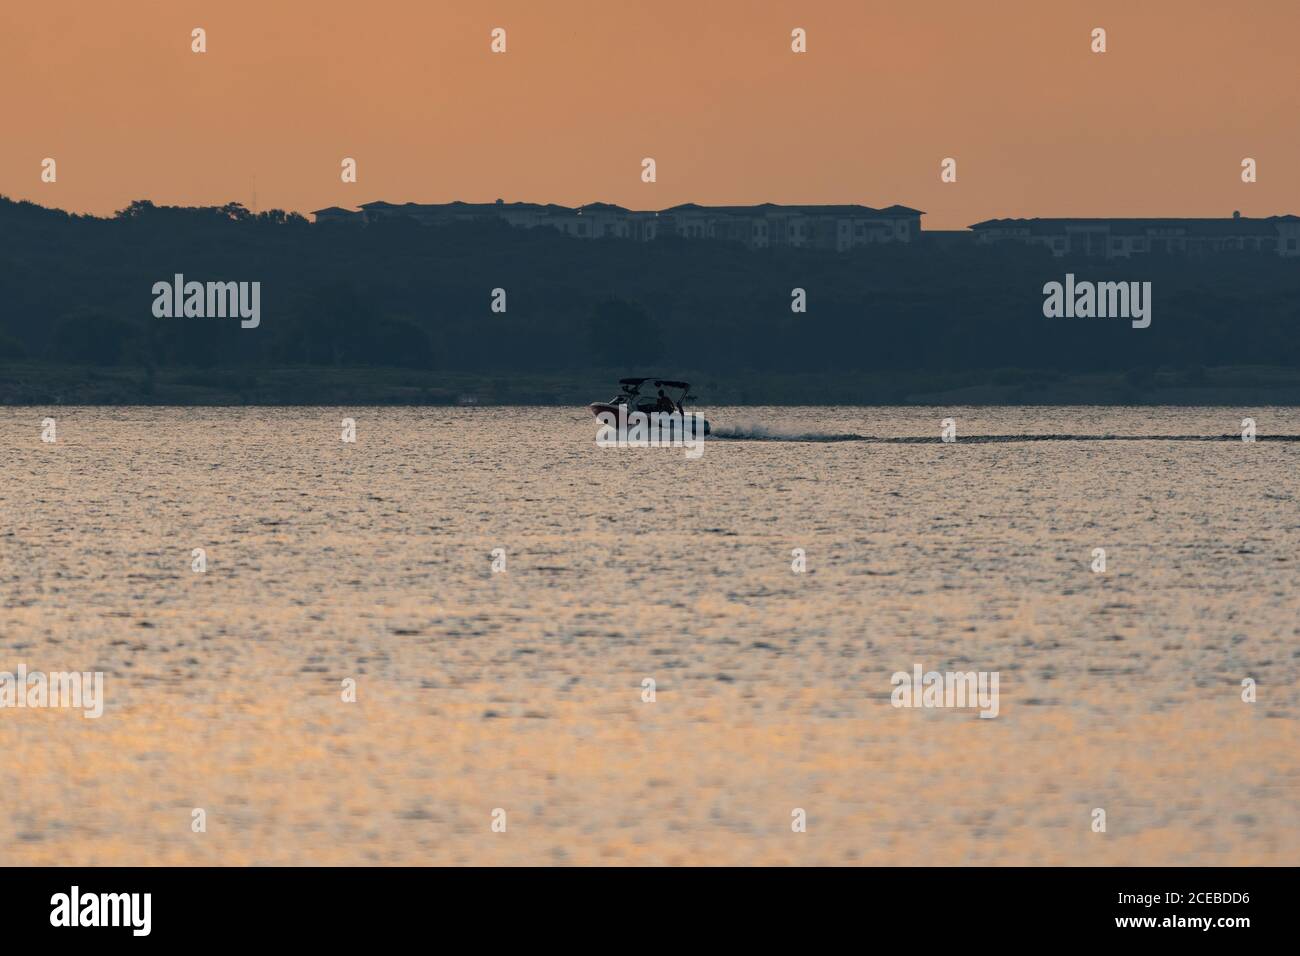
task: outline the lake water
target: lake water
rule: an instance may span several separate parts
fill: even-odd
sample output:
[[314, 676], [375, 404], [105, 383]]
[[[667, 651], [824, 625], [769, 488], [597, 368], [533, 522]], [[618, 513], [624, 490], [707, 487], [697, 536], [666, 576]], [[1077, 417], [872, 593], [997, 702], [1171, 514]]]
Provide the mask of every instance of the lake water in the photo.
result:
[[[104, 714], [93, 720], [69, 708], [0, 708], [0, 862], [52, 864], [271, 863], [1300, 864], [1300, 443], [1263, 439], [1300, 434], [1300, 409], [704, 408], [715, 430], [696, 461], [677, 449], [597, 449], [594, 423], [583, 409], [0, 408], [0, 671], [103, 671]], [[892, 707], [892, 674], [916, 668], [999, 675], [997, 718], [973, 708]], [[1256, 419], [1260, 441], [1174, 441], [1177, 436], [1239, 436], [1243, 416]], [[1014, 441], [1024, 435], [1106, 435], [1126, 440]], [[942, 418], [955, 419], [957, 442], [939, 442]], [[356, 443], [340, 441], [342, 418], [356, 419]], [[44, 417], [55, 418], [55, 442], [40, 441]]]

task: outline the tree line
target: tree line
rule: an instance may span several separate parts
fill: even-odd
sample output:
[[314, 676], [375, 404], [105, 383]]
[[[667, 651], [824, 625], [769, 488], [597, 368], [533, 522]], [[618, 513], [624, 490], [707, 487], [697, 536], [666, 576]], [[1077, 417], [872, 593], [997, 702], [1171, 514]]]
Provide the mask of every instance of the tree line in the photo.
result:
[[[548, 229], [523, 230], [492, 221], [427, 227], [401, 220], [363, 227], [311, 224], [297, 214], [276, 210], [254, 213], [241, 206], [167, 207], [139, 200], [111, 217], [81, 216], [0, 197], [0, 360], [149, 368], [386, 367], [508, 374], [683, 368], [718, 373], [960, 372], [975, 369], [1040, 369], [1067, 373], [1238, 365], [1300, 366], [1300, 261], [1244, 251], [1197, 258], [1157, 254], [1129, 260], [1054, 259], [1045, 249], [928, 240], [834, 252], [805, 249], [752, 250], [732, 242], [667, 238], [648, 243], [570, 238]], [[1123, 320], [1044, 318], [1043, 286], [1068, 272], [1093, 281], [1151, 281], [1152, 325], [1139, 331]], [[154, 318], [151, 287], [179, 273], [196, 281], [261, 281], [261, 325], [247, 331], [228, 318]], [[806, 312], [792, 312], [793, 290], [804, 289]]]

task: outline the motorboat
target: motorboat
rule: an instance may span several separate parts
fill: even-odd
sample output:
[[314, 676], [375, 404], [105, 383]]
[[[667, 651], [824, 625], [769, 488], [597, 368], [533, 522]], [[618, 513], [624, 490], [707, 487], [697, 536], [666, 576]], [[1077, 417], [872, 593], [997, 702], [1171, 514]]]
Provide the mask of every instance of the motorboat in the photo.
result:
[[[603, 412], [620, 418], [620, 407], [623, 418], [635, 411], [648, 415], [656, 413], [667, 414], [677, 413], [683, 415], [689, 414], [684, 407], [684, 402], [696, 398], [689, 394], [690, 384], [682, 381], [651, 379], [647, 377], [620, 378], [620, 393], [607, 402], [593, 402], [587, 406], [593, 415], [599, 417]], [[703, 432], [706, 436], [710, 431], [709, 422], [703, 420]], [[642, 393], [643, 388], [655, 390], [656, 394], [647, 395]], [[648, 388], [646, 383], [653, 383]]]

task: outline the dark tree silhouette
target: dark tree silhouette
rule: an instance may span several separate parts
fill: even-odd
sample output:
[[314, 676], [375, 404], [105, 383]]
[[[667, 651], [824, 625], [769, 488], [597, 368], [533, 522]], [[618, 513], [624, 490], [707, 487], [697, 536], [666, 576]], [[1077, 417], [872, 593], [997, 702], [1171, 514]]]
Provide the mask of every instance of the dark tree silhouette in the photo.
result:
[[[1300, 368], [1300, 261], [1246, 251], [1193, 258], [1160, 254], [1124, 261], [1053, 258], [1046, 249], [947, 241], [864, 247], [840, 253], [791, 248], [754, 250], [726, 241], [577, 240], [547, 229], [514, 229], [495, 221], [428, 227], [400, 220], [371, 226], [315, 225], [279, 209], [254, 214], [237, 203], [202, 208], [170, 207], [137, 200], [111, 218], [80, 216], [0, 198], [0, 358], [65, 363], [248, 370], [274, 366], [387, 367], [508, 376], [564, 372], [607, 376], [613, 370], [743, 375], [874, 376], [878, 398], [890, 398], [890, 376], [911, 372], [955, 388], [977, 369], [1007, 388], [1031, 390], [1059, 374], [1126, 373], [1134, 389], [1177, 371], [1189, 387], [1224, 365]], [[1042, 286], [1068, 272], [1086, 280], [1152, 281], [1152, 325], [1138, 331], [1122, 320], [1044, 318]], [[261, 326], [247, 331], [233, 318], [156, 318], [151, 287], [178, 274], [195, 281], [261, 282]], [[791, 289], [807, 289], [808, 312], [791, 313]], [[505, 314], [489, 308], [495, 287], [509, 294]]]

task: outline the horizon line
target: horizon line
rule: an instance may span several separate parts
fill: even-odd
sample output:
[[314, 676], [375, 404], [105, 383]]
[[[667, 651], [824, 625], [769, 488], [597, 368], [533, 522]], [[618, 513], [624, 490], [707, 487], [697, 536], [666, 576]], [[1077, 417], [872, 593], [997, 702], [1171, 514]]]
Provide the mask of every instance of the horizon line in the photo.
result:
[[[562, 203], [496, 199], [491, 201], [452, 200], [447, 202], [422, 202], [411, 200], [395, 203], [380, 199], [353, 204], [351, 208], [333, 205], [303, 212], [280, 207], [257, 211], [238, 200], [221, 203], [191, 204], [167, 204], [144, 198], [136, 199], [110, 214], [74, 211], [24, 198], [19, 199], [0, 192], [0, 202], [20, 206], [24, 205], [77, 218], [110, 221], [137, 204], [146, 204], [158, 209], [189, 210], [217, 210], [236, 206], [256, 216], [275, 211], [304, 217], [335, 210], [362, 216], [366, 207], [386, 206], [392, 209], [454, 207], [530, 207], [582, 214], [583, 210], [600, 208], [637, 215], [656, 216], [693, 207], [702, 211], [775, 209], [854, 209], [877, 214], [889, 211], [926, 216], [928, 212], [897, 203], [882, 207], [874, 207], [856, 203], [779, 203], [768, 200], [755, 203], [707, 204], [689, 201], [658, 209], [634, 209], [599, 199], [571, 207]], [[979, 225], [1002, 222], [1054, 222], [1169, 221], [1221, 220], [1264, 221], [1300, 219], [1300, 215], [1289, 213], [1249, 216], [1235, 209], [1230, 215], [1216, 216], [1193, 215], [1185, 216], [1065, 216], [1051, 215], [990, 217], [960, 228], [920, 230], [934, 233], [949, 232], [969, 232]]]

